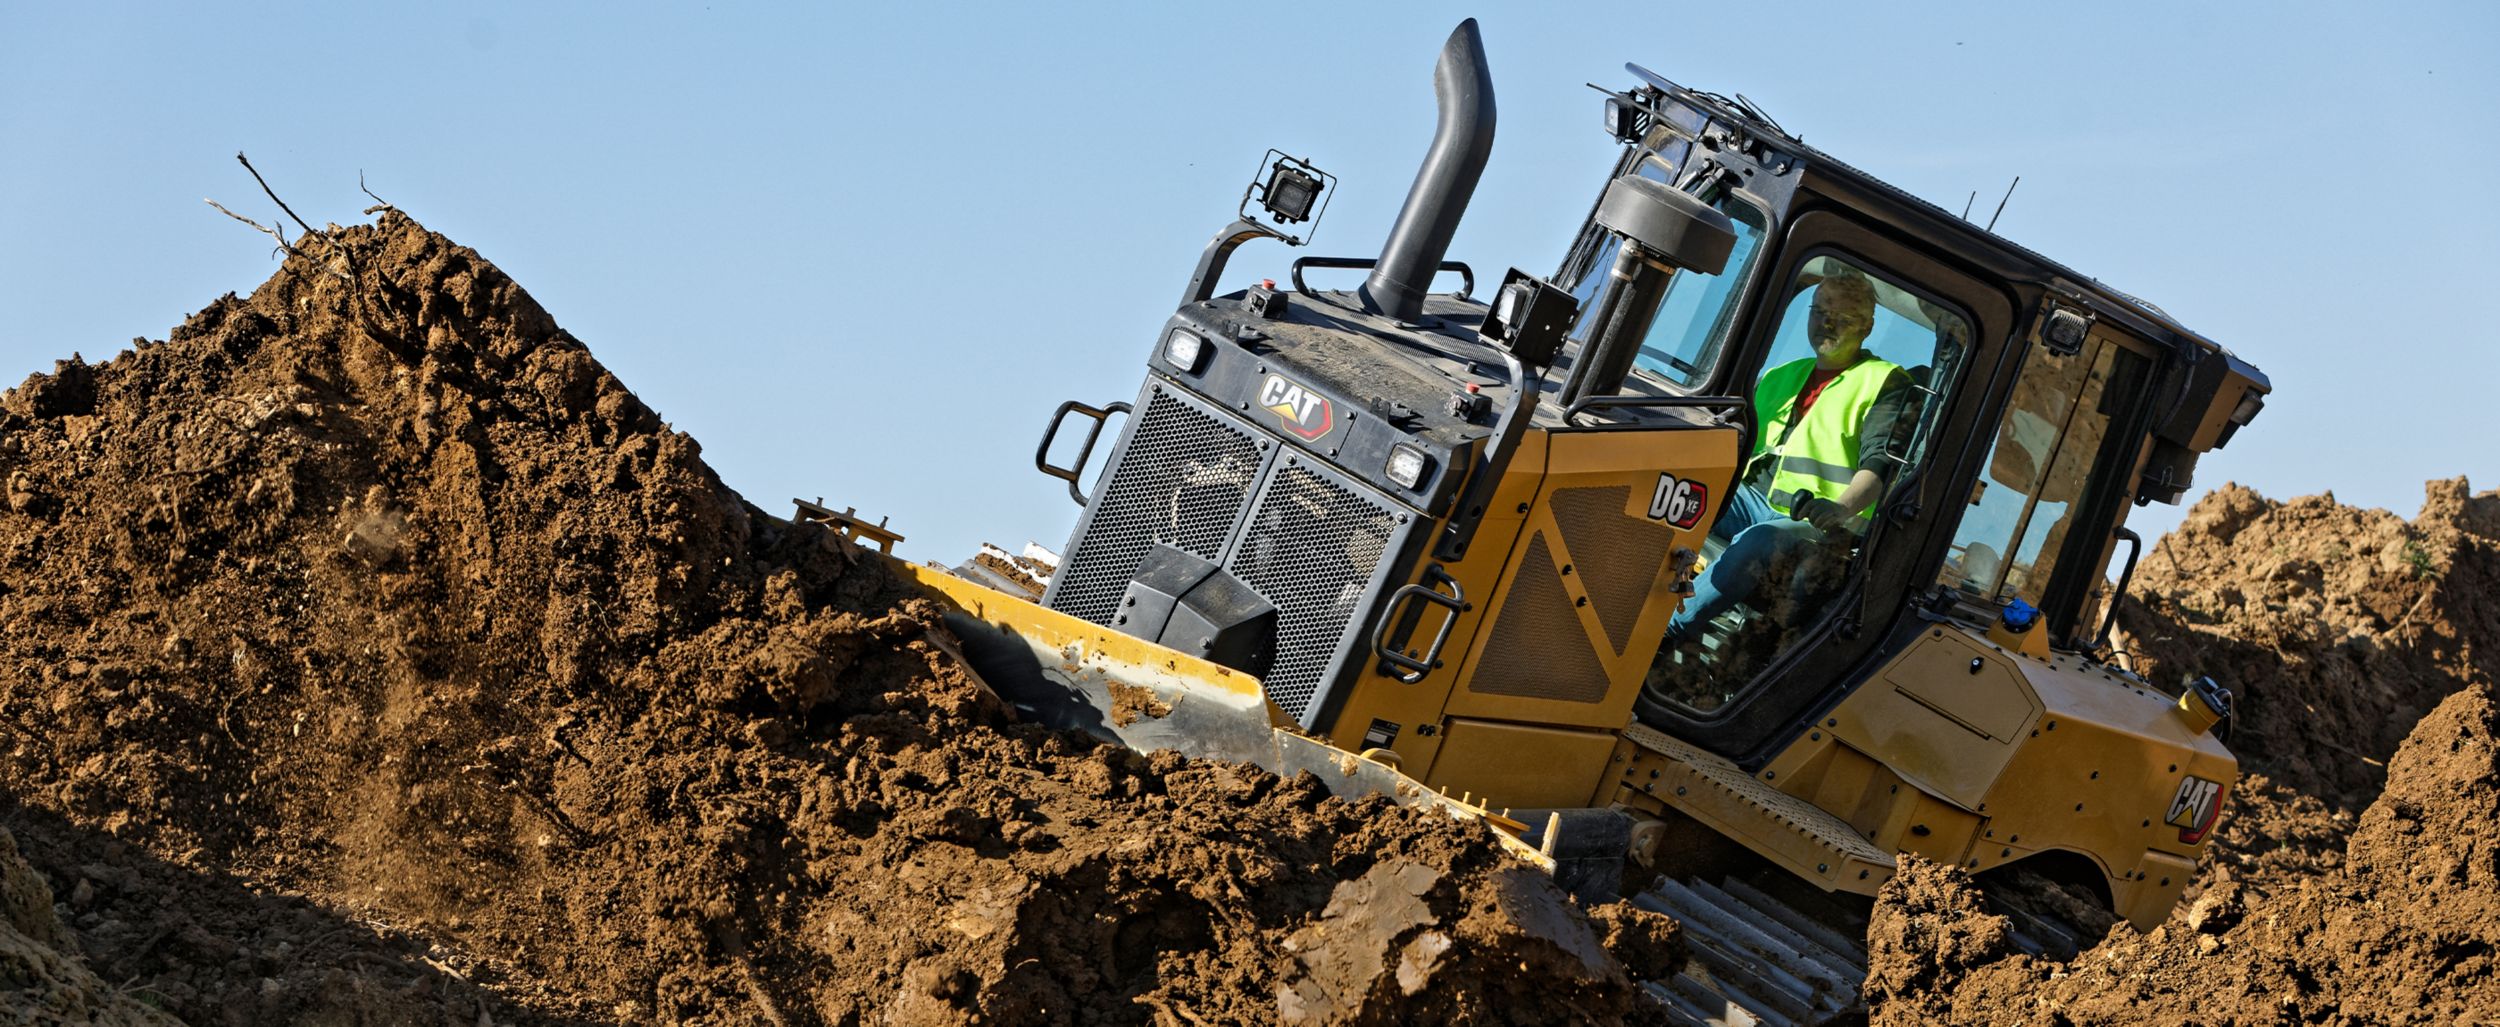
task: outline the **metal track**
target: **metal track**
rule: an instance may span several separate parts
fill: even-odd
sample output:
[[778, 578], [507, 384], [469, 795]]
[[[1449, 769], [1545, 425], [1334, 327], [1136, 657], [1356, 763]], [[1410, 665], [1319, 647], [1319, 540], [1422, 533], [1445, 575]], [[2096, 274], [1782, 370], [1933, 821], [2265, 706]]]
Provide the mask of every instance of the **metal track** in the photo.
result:
[[[1808, 886], [1792, 881], [1785, 888], [1777, 871], [1725, 879], [1714, 885], [1697, 878], [1663, 879], [1631, 900], [1638, 906], [1678, 920], [1691, 959], [1672, 981], [1647, 983], [1647, 992], [1667, 1008], [1669, 1023], [1713, 1027], [1780, 1027], [1821, 1024], [1858, 1010], [1866, 968], [1864, 916], [1829, 896], [1792, 891], [1790, 902], [1769, 893]], [[2027, 877], [1996, 881], [1985, 891], [1988, 911], [2009, 918], [2015, 950], [2037, 958], [2063, 963], [2104, 934], [2061, 918], [2040, 896], [2052, 883]]]
[[1824, 1023], [1855, 1008], [1866, 973], [1862, 923], [1835, 908], [1818, 918], [1769, 895], [1741, 879], [1729, 878], [1715, 885], [1693, 878], [1681, 882], [1664, 879], [1632, 900], [1637, 906], [1675, 918], [1682, 926], [1691, 960], [1672, 981], [1647, 984], [1649, 993], [1667, 1007], [1670, 1023], [1716, 1027], [1784, 1027]]

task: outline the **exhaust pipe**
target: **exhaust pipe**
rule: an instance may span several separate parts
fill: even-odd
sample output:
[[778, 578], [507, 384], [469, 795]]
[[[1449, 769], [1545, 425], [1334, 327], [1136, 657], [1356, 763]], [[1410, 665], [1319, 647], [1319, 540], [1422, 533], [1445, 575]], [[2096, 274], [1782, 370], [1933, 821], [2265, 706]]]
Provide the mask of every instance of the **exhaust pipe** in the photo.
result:
[[1425, 296], [1487, 162], [1494, 138], [1496, 115], [1491, 78], [1476, 20], [1470, 18], [1461, 23], [1446, 41], [1435, 68], [1434, 83], [1439, 115], [1435, 137], [1371, 274], [1358, 292], [1369, 309], [1403, 322], [1419, 317]]

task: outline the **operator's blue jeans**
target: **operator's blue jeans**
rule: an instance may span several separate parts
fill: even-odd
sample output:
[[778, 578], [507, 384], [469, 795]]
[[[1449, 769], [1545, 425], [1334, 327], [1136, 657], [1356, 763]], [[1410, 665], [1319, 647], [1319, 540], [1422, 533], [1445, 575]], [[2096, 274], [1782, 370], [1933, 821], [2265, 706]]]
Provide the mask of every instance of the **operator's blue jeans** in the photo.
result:
[[1666, 633], [1666, 645], [1671, 647], [1691, 639], [1702, 626], [1737, 603], [1752, 598], [1778, 557], [1812, 543], [1820, 534], [1811, 524], [1793, 519], [1772, 507], [1761, 491], [1747, 484], [1736, 487], [1710, 534], [1731, 540], [1716, 560], [1712, 561], [1695, 583], [1695, 590], [1671, 620]]

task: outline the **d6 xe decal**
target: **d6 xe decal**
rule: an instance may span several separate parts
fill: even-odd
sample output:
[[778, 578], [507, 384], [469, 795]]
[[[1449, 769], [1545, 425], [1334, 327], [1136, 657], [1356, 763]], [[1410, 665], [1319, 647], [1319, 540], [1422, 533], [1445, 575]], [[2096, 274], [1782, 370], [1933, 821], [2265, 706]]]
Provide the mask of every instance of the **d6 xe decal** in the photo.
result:
[[1664, 521], [1680, 529], [1690, 529], [1698, 523], [1708, 509], [1708, 492], [1706, 486], [1696, 480], [1678, 479], [1669, 474], [1661, 473], [1648, 510], [1649, 518]]

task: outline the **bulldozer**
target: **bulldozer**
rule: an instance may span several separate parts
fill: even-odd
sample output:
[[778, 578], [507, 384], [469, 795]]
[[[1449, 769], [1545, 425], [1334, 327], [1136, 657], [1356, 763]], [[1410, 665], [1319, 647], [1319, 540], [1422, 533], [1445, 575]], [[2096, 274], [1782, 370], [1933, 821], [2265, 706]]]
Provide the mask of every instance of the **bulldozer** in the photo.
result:
[[[1377, 258], [1305, 257], [1243, 289], [1217, 294], [1235, 251], [1255, 241], [1300, 246], [1337, 184], [1311, 161], [1271, 150], [1149, 345], [1134, 398], [1059, 406], [1034, 458], [1084, 510], [1036, 598], [920, 566], [894, 565], [944, 600], [968, 662], [1032, 718], [1128, 744], [1315, 774], [1340, 795], [1379, 794], [1484, 820], [1575, 892], [1609, 898], [1625, 881], [1665, 880], [1639, 896], [1685, 921], [1708, 980], [1659, 992], [1689, 1019], [1811, 1020], [1843, 1004], [1864, 954], [1790, 895], [1873, 896], [1907, 853], [1990, 876], [2024, 873], [2146, 929], [2177, 904], [2237, 777], [2224, 737], [2232, 696], [2214, 681], [2150, 682], [2110, 649], [2113, 615], [2142, 544], [2123, 524], [2131, 505], [2180, 502], [2197, 461], [2257, 416], [2271, 387], [2264, 373], [2166, 314], [1806, 145], [1749, 101], [1691, 89], [1633, 64], [1622, 89], [1600, 87], [1601, 127], [1621, 146], [1578, 233], [1552, 276], [1511, 269], [1480, 301], [1473, 269], [1444, 258], [1492, 149], [1497, 112], [1484, 44], [1472, 19], [1450, 35], [1433, 70], [1440, 122]], [[1825, 375], [1814, 403], [1881, 407], [1884, 424], [1824, 429], [1798, 406], [1800, 368], [1821, 360], [1836, 333], [1857, 336], [1858, 366], [1881, 366], [1874, 386]], [[1767, 873], [1712, 882], [1680, 871], [1702, 842], [1743, 853]], [[1313, 288], [1311, 276], [1358, 272], [1353, 288]]]

